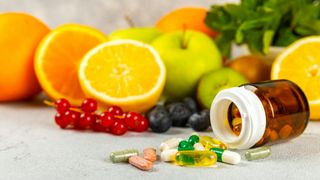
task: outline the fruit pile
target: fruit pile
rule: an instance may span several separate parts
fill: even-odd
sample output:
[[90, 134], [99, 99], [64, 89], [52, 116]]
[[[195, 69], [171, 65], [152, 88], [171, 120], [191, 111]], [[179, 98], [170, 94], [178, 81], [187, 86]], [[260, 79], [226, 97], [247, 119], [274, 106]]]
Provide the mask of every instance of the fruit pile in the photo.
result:
[[[311, 118], [315, 119], [320, 118], [320, 103], [319, 94], [314, 92], [318, 89], [319, 75], [319, 53], [313, 50], [319, 47], [320, 38], [313, 38], [302, 40], [291, 46], [281, 55], [277, 59], [272, 67], [260, 56], [247, 56], [239, 57], [224, 63], [220, 50], [212, 39], [217, 40], [220, 34], [207, 27], [204, 21], [207, 15], [207, 9], [190, 7], [177, 9], [165, 15], [152, 27], [132, 27], [115, 31], [107, 35], [94, 28], [77, 24], [65, 24], [51, 30], [43, 23], [30, 15], [19, 13], [4, 13], [0, 15], [0, 64], [4, 70], [0, 72], [0, 102], [30, 99], [36, 95], [42, 90], [54, 101], [58, 111], [55, 119], [58, 125], [63, 128], [88, 129], [109, 132], [119, 135], [125, 133], [127, 129], [140, 132], [146, 130], [149, 122], [152, 131], [159, 133], [166, 132], [171, 126], [182, 127], [190, 127], [197, 131], [205, 131], [210, 125], [210, 119], [209, 110], [213, 99], [219, 91], [249, 82], [268, 80], [272, 71], [272, 79], [286, 78], [295, 82], [304, 90], [311, 108]], [[299, 69], [293, 78], [291, 69]], [[114, 114], [112, 109], [127, 113]], [[70, 105], [83, 103], [80, 107]], [[312, 56], [314, 61], [309, 61]], [[61, 103], [68, 106], [58, 105]]]
[[129, 130], [137, 132], [142, 132], [147, 130], [149, 126], [149, 123], [147, 119], [139, 113], [135, 112], [124, 112], [120, 107], [116, 106], [111, 106], [104, 112], [97, 114], [96, 111], [98, 106], [96, 100], [89, 98], [84, 99], [80, 107], [72, 106], [69, 101], [65, 99], [61, 99], [57, 100], [53, 103], [49, 102], [46, 102], [47, 104], [55, 107], [57, 111], [55, 118], [55, 122], [63, 129], [67, 128], [71, 128], [79, 130], [83, 130], [92, 129], [93, 131], [104, 132], [109, 132], [115, 135], [122, 135]]

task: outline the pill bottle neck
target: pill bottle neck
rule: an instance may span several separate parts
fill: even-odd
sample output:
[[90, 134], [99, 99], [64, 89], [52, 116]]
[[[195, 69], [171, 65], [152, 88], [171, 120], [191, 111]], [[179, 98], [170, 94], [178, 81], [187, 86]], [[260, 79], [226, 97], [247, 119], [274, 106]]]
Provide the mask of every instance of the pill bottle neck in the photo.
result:
[[[227, 144], [229, 148], [236, 149], [247, 149], [255, 145], [262, 137], [266, 128], [266, 116], [264, 108], [260, 100], [253, 92], [248, 90], [243, 87], [236, 87], [220, 91], [216, 96], [212, 103], [210, 113], [210, 117], [211, 125], [214, 135], [219, 139]], [[234, 133], [230, 127], [228, 120], [228, 109], [232, 102], [237, 106], [241, 115], [242, 123], [241, 131], [238, 136]]]

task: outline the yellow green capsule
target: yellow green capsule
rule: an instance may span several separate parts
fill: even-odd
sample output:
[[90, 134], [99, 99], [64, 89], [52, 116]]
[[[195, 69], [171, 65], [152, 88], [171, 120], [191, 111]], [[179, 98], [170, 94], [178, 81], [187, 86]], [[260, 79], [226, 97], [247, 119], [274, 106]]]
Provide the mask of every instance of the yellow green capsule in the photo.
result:
[[110, 156], [110, 160], [114, 163], [124, 162], [128, 162], [129, 157], [133, 156], [137, 156], [139, 153], [139, 151], [135, 149], [125, 149], [127, 150], [116, 151], [111, 153]]
[[210, 166], [215, 164], [217, 160], [217, 157], [215, 153], [211, 151], [196, 151], [198, 150], [192, 151], [187, 150], [185, 151], [178, 151], [175, 156], [175, 163], [180, 166]]
[[245, 156], [248, 161], [261, 159], [264, 158], [269, 157], [267, 156], [271, 155], [271, 148], [267, 146], [262, 146], [264, 147], [260, 147], [248, 150], [245, 154]]
[[219, 140], [209, 136], [201, 136], [200, 139], [200, 143], [204, 146], [206, 150], [209, 150], [213, 148], [218, 148], [226, 150], [227, 148], [227, 147], [224, 143]]

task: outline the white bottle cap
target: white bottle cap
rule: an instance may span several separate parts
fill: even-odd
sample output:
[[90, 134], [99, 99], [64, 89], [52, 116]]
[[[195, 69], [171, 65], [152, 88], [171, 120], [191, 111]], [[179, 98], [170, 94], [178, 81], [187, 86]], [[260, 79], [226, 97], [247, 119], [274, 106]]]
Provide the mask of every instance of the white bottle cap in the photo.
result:
[[[227, 144], [229, 148], [236, 149], [247, 149], [251, 147], [257, 143], [262, 137], [264, 133], [266, 126], [266, 114], [262, 103], [256, 94], [242, 86], [223, 90], [218, 93], [212, 103], [210, 112], [210, 116], [211, 126], [214, 134], [218, 139]], [[230, 127], [228, 120], [228, 109], [232, 102], [236, 105], [240, 112], [242, 120], [242, 126], [241, 131], [239, 137], [234, 133]]]

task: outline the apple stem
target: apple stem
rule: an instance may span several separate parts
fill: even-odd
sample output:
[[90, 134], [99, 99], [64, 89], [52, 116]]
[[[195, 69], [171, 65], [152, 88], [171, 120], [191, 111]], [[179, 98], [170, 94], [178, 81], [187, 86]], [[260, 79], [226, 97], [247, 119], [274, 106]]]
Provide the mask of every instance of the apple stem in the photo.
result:
[[187, 48], [186, 33], [187, 28], [186, 24], [183, 24], [182, 34], [181, 47], [182, 49], [186, 49]]
[[135, 25], [133, 21], [130, 17], [131, 16], [125, 15], [124, 18], [126, 21], [129, 27], [131, 28], [135, 27]]

